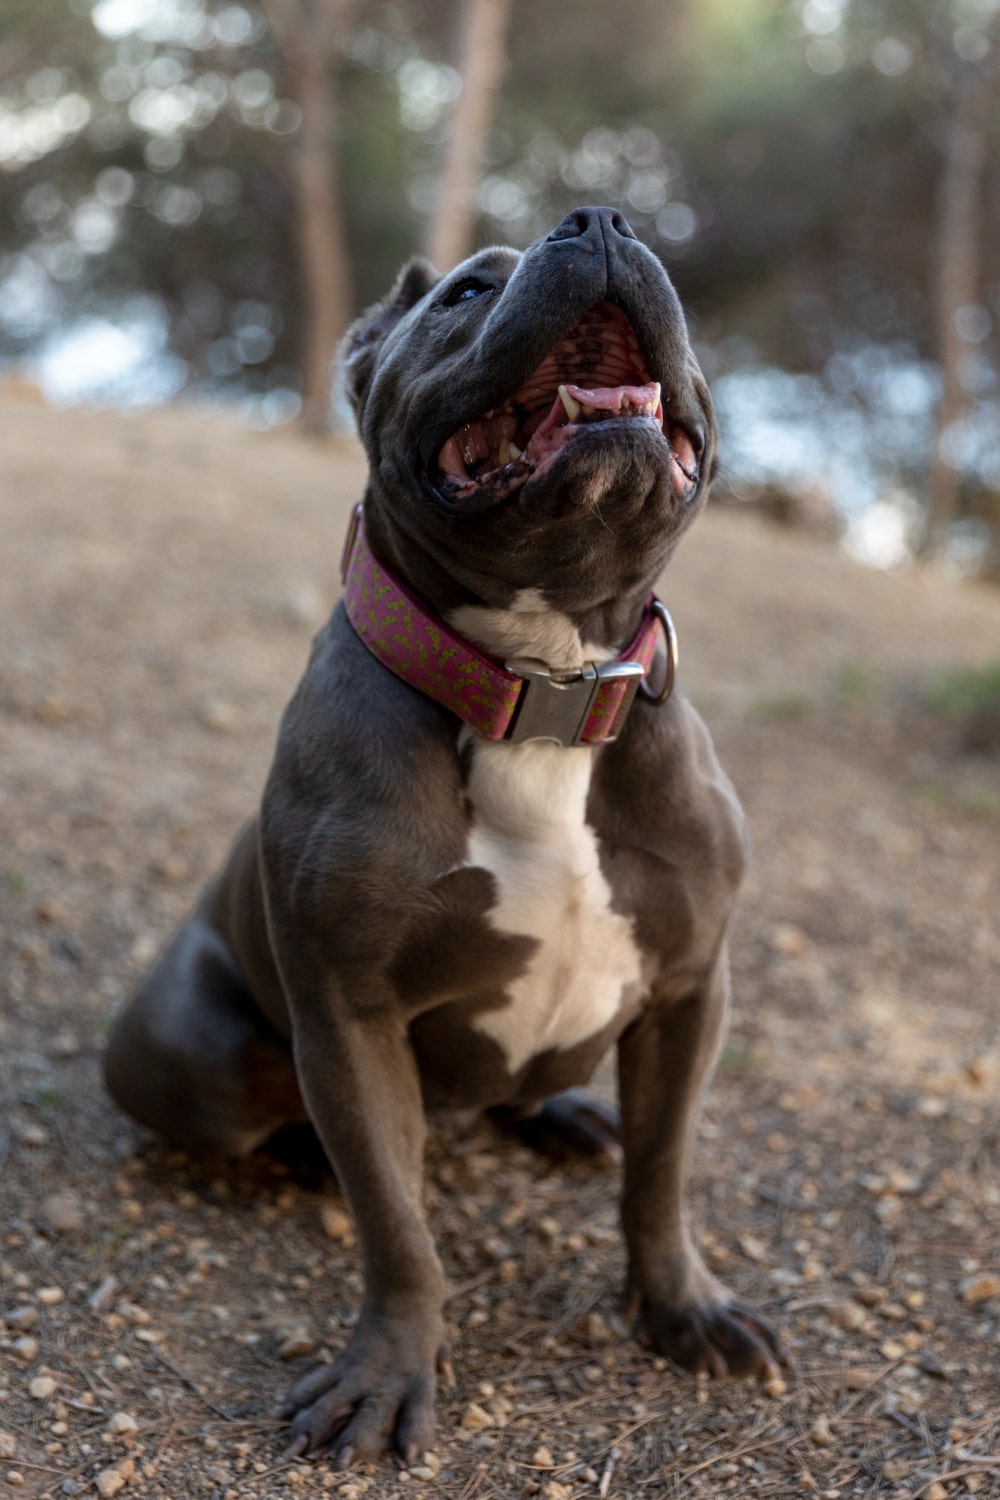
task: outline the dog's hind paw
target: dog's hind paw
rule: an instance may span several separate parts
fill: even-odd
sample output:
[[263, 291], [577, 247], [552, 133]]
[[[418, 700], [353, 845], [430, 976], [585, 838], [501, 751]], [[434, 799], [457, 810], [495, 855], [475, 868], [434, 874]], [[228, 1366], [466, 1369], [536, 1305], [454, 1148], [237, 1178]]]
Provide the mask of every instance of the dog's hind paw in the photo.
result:
[[569, 1088], [545, 1099], [537, 1108], [528, 1111], [500, 1108], [489, 1111], [496, 1125], [514, 1135], [532, 1149], [555, 1160], [583, 1158], [617, 1161], [622, 1157], [620, 1117], [617, 1108], [583, 1088]]

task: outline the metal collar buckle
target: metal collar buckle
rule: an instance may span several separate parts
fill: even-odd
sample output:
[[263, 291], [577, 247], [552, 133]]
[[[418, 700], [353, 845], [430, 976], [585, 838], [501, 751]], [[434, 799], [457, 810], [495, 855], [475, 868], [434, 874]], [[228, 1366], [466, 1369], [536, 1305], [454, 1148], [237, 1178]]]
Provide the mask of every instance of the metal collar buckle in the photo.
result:
[[[516, 717], [505, 739], [512, 744], [534, 740], [550, 740], [564, 746], [578, 746], [584, 744], [583, 736], [595, 698], [601, 687], [611, 681], [634, 679], [633, 695], [645, 673], [640, 662], [618, 660], [600, 664], [586, 663], [580, 671], [561, 673], [553, 672], [540, 661], [529, 657], [505, 662], [506, 670], [525, 680], [526, 686], [522, 693]], [[619, 713], [619, 723], [623, 723], [632, 695]], [[615, 736], [607, 736], [601, 743], [610, 743]]]

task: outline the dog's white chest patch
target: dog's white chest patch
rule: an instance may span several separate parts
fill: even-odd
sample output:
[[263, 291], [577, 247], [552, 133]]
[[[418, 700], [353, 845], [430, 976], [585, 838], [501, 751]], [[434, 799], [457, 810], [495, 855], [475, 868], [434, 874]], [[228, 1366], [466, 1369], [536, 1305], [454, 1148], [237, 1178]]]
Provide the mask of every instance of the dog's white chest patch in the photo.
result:
[[610, 889], [601, 870], [596, 836], [584, 817], [594, 752], [539, 741], [518, 745], [476, 742], [468, 792], [473, 818], [467, 862], [487, 870], [495, 877], [498, 898], [489, 918], [500, 931], [535, 938], [538, 944], [525, 973], [508, 988], [508, 1004], [480, 1015], [475, 1025], [501, 1045], [512, 1072], [548, 1048], [568, 1049], [600, 1031], [639, 994], [640, 956], [630, 920], [612, 909]]

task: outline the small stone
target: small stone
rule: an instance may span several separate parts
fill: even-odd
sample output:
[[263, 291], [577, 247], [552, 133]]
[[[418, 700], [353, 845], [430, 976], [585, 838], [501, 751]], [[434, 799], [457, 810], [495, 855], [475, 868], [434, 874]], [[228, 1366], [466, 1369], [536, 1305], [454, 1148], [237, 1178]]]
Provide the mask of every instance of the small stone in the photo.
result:
[[23, 1122], [15, 1126], [15, 1133], [19, 1141], [23, 1144], [30, 1147], [41, 1147], [47, 1145], [50, 1139], [49, 1133], [43, 1126], [30, 1122]]
[[190, 872], [189, 864], [186, 858], [178, 852], [169, 852], [155, 859], [151, 865], [151, 872], [155, 878], [166, 884], [177, 884], [187, 879]]
[[119, 1286], [118, 1278], [110, 1273], [103, 1279], [87, 1299], [87, 1305], [92, 1312], [99, 1314], [105, 1312]]
[[792, 923], [779, 923], [772, 928], [768, 941], [773, 952], [784, 957], [797, 957], [802, 955], [808, 944], [807, 934], [800, 928]]
[[335, 1241], [349, 1246], [353, 1244], [355, 1236], [353, 1223], [348, 1213], [336, 1201], [328, 1200], [320, 1204], [319, 1212], [322, 1228], [327, 1237]]
[[554, 1466], [554, 1460], [551, 1452], [547, 1447], [541, 1446], [532, 1454], [532, 1463], [539, 1467], [550, 1468]]
[[467, 1408], [461, 1420], [461, 1427], [470, 1430], [484, 1430], [494, 1426], [494, 1421], [491, 1415], [481, 1406], [476, 1403], [470, 1403]]
[[19, 1363], [25, 1366], [30, 1365], [37, 1358], [39, 1350], [39, 1343], [35, 1338], [26, 1336], [13, 1341], [9, 1348], [10, 1355]]
[[887, 1461], [883, 1468], [883, 1477], [891, 1482], [903, 1479], [909, 1474], [911, 1467], [910, 1463], [904, 1459], [897, 1458]]
[[964, 1281], [960, 1286], [959, 1293], [962, 1302], [968, 1305], [976, 1305], [1000, 1295], [1000, 1275], [990, 1272], [983, 1272]]
[[82, 1051], [82, 1044], [77, 1034], [69, 1029], [57, 1031], [49, 1046], [51, 1056], [58, 1059], [68, 1059], [76, 1056]]
[[845, 1377], [845, 1384], [848, 1389], [855, 1390], [863, 1390], [869, 1388], [878, 1377], [878, 1371], [869, 1368], [859, 1367], [853, 1367], [847, 1370]]
[[[431, 1477], [436, 1477], [440, 1474], [441, 1468], [441, 1461], [435, 1452], [428, 1450], [421, 1455], [420, 1464], [421, 1468], [429, 1471]], [[411, 1473], [416, 1473], [416, 1470], [411, 1469]], [[416, 1477], [424, 1477], [422, 1474]]]
[[69, 1190], [60, 1190], [46, 1198], [41, 1206], [40, 1217], [42, 1227], [53, 1233], [71, 1233], [78, 1232], [84, 1228], [85, 1222], [82, 1206], [77, 1195]]
[[839, 1327], [848, 1331], [855, 1331], [863, 1325], [867, 1317], [867, 1313], [858, 1303], [851, 1300], [848, 1300], [834, 1307], [831, 1312], [832, 1321]]
[[970, 1081], [981, 1088], [1000, 1080], [1000, 1053], [993, 1053], [971, 1060], [966, 1066], [966, 1073]]
[[9, 1460], [14, 1458], [16, 1452], [17, 1444], [16, 1439], [14, 1435], [6, 1432], [0, 1431], [0, 1460]]
[[577, 1330], [590, 1344], [597, 1345], [610, 1343], [614, 1337], [613, 1333], [606, 1320], [599, 1312], [592, 1311], [582, 1318], [577, 1326]]
[[123, 1300], [116, 1303], [115, 1312], [131, 1327], [144, 1327], [149, 1325], [152, 1321], [149, 1313], [137, 1304]]
[[37, 1322], [38, 1314], [37, 1308], [31, 1305], [25, 1305], [14, 1309], [4, 1315], [3, 1321], [11, 1331], [26, 1332]]
[[948, 1492], [944, 1485], [935, 1480], [922, 1491], [923, 1500], [948, 1500]]
[[64, 1301], [65, 1295], [64, 1291], [61, 1287], [55, 1286], [40, 1288], [36, 1295], [39, 1302], [46, 1306], [55, 1306], [60, 1304]]
[[318, 1342], [306, 1328], [300, 1328], [287, 1335], [280, 1344], [278, 1350], [279, 1358], [285, 1361], [291, 1361], [314, 1353], [318, 1347]]
[[108, 1423], [108, 1431], [115, 1436], [124, 1436], [136, 1433], [139, 1425], [135, 1417], [126, 1411], [119, 1411], [112, 1415]]
[[57, 1388], [57, 1382], [55, 1378], [45, 1375], [34, 1377], [28, 1387], [29, 1395], [34, 1399], [39, 1401], [47, 1399], [53, 1395]]
[[740, 1249], [747, 1258], [757, 1263], [761, 1262], [766, 1258], [767, 1248], [764, 1242], [749, 1234], [744, 1234], [739, 1241]]
[[7, 1484], [13, 1488], [20, 1487], [24, 1482], [24, 1476], [18, 1470], [12, 1470], [7, 1472], [5, 1478]]
[[829, 1446], [834, 1440], [830, 1425], [829, 1418], [824, 1414], [820, 1414], [810, 1426], [809, 1431], [810, 1440], [817, 1446]]
[[232, 734], [237, 727], [239, 716], [234, 706], [226, 700], [216, 697], [210, 697], [203, 701], [198, 710], [197, 716], [201, 724], [214, 732], [222, 734]]
[[123, 1489], [134, 1471], [134, 1465], [132, 1460], [125, 1460], [99, 1472], [94, 1481], [97, 1489], [103, 1500], [109, 1500]]
[[772, 1399], [776, 1399], [785, 1394], [788, 1388], [786, 1383], [781, 1377], [771, 1377], [763, 1383], [763, 1389], [765, 1394]]

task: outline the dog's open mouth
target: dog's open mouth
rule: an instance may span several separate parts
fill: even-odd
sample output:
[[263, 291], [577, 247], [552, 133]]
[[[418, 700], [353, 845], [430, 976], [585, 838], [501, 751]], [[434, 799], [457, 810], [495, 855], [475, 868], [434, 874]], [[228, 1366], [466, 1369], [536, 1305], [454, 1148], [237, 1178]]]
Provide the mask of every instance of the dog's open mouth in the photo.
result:
[[629, 321], [618, 307], [606, 302], [593, 307], [550, 352], [528, 380], [502, 404], [463, 424], [445, 443], [438, 456], [438, 487], [452, 499], [463, 499], [487, 490], [499, 500], [539, 474], [570, 439], [586, 425], [611, 421], [656, 423], [669, 446], [672, 484], [682, 498], [688, 498], [696, 489], [700, 470], [694, 443], [680, 423], [665, 423], [659, 384], [651, 379]]

